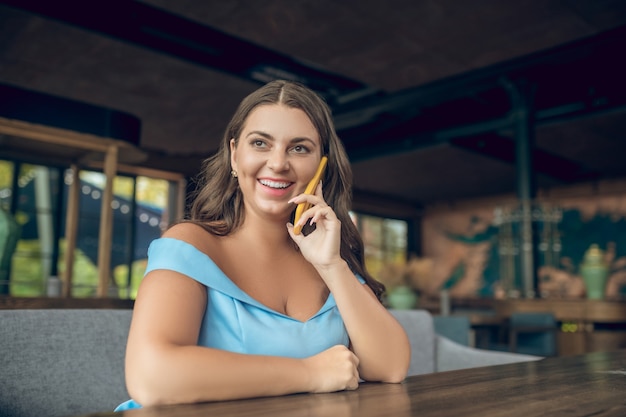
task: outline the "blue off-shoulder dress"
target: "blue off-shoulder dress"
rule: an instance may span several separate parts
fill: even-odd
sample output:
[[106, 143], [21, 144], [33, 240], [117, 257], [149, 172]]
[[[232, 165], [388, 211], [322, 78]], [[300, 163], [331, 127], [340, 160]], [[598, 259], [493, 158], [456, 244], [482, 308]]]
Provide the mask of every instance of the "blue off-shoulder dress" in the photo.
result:
[[[159, 238], [152, 242], [148, 251], [148, 262], [146, 273], [154, 270], [163, 269], [179, 272], [199, 282], [207, 287], [208, 303], [199, 334], [198, 345], [240, 353], [301, 358], [312, 356], [338, 344], [349, 346], [349, 338], [333, 296], [330, 293], [325, 303], [315, 315], [303, 322], [269, 308], [248, 295], [232, 282], [208, 256], [190, 244], [173, 238]], [[114, 411], [126, 410], [141, 407], [136, 401], [130, 400], [119, 405]], [[354, 276], [363, 284], [364, 280], [359, 276]]]

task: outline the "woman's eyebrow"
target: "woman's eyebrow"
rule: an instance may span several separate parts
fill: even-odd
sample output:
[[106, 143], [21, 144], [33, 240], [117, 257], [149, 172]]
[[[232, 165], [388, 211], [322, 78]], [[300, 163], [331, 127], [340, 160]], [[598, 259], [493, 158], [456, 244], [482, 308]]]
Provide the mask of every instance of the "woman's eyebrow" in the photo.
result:
[[[318, 142], [311, 138], [309, 137], [305, 136], [303, 137], [296, 137], [289, 140], [290, 143], [297, 143], [308, 142], [316, 146], [319, 146]], [[248, 137], [258, 135], [270, 140], [275, 140], [275, 138], [270, 134], [266, 132], [257, 130], [253, 130], [255, 131], [251, 131], [245, 136]]]
[[273, 137], [269, 134], [265, 132], [256, 130], [255, 131], [251, 131], [245, 136], [248, 137], [254, 135], [258, 135], [264, 137], [264, 138], [273, 139]]
[[319, 144], [316, 141], [308, 137], [297, 137], [290, 140], [291, 143], [296, 143], [309, 142], [312, 144], [317, 146]]

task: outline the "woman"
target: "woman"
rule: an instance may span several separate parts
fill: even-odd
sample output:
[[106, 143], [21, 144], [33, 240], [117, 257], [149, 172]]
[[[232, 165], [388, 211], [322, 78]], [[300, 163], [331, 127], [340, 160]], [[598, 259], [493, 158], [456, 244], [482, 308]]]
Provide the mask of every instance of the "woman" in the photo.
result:
[[[150, 245], [147, 272], [138, 292], [127, 346], [126, 381], [132, 399], [117, 409], [158, 404], [183, 403], [280, 395], [299, 392], [328, 392], [357, 388], [360, 380], [400, 383], [406, 375], [410, 358], [409, 342], [403, 329], [378, 300], [384, 287], [369, 276], [364, 267], [362, 242], [349, 216], [351, 173], [349, 161], [336, 134], [328, 107], [314, 92], [296, 83], [275, 80], [244, 98], [228, 126], [218, 153], [206, 161], [202, 180], [187, 221], [176, 224]], [[324, 154], [329, 158], [326, 172], [314, 195], [302, 194]], [[312, 206], [297, 223], [306, 226], [303, 233], [295, 234], [292, 217], [297, 204], [307, 202]]]

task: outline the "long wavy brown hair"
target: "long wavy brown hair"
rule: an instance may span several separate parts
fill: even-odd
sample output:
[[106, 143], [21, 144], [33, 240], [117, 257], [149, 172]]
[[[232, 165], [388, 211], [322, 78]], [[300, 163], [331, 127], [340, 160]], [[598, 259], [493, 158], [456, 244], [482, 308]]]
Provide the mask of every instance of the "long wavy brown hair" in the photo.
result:
[[305, 111], [321, 138], [323, 153], [329, 158], [323, 181], [323, 191], [325, 200], [332, 207], [341, 223], [341, 244], [340, 253], [353, 272], [358, 274], [363, 278], [379, 299], [384, 291], [384, 285], [376, 280], [367, 272], [364, 261], [364, 249], [362, 239], [349, 214], [352, 197], [352, 172], [350, 163], [344, 148], [336, 133], [330, 110], [325, 101], [309, 88], [291, 81], [276, 80], [268, 83], [243, 99], [228, 125], [217, 153], [204, 161], [202, 170], [197, 179], [197, 187], [192, 197], [188, 221], [199, 225], [209, 232], [219, 236], [227, 236], [243, 224], [244, 215], [243, 197], [236, 181], [232, 178], [230, 159], [230, 141], [233, 137], [237, 145], [245, 123], [250, 113], [258, 106], [272, 104], [280, 104]]

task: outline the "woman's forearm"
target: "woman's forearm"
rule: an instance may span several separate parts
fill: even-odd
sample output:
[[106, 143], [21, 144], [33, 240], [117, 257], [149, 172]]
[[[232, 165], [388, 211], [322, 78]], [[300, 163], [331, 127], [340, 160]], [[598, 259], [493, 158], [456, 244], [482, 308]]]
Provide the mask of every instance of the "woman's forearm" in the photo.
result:
[[318, 270], [327, 284], [335, 299], [350, 337], [352, 349], [360, 360], [359, 373], [364, 380], [390, 382], [400, 382], [405, 378], [410, 362], [410, 346], [408, 338], [403, 328], [397, 321], [377, 299], [369, 288], [356, 280], [353, 273], [346, 263], [342, 261], [325, 268]]
[[127, 386], [132, 398], [144, 406], [158, 404], [185, 403], [279, 395], [309, 391], [308, 373], [301, 359], [240, 354], [214, 349], [195, 346], [177, 346], [153, 345], [149, 348], [147, 344], [139, 348], [137, 354], [129, 353], [127, 361]]
[[271, 356], [241, 354], [216, 349], [194, 346], [166, 346], [158, 343], [145, 345], [129, 353], [127, 363], [127, 382], [129, 393], [139, 404], [148, 405], [224, 400], [282, 395], [300, 392], [330, 392], [348, 389], [358, 388], [359, 375], [357, 370], [358, 360], [355, 354], [346, 347], [341, 345], [334, 346], [314, 356], [302, 359]]

